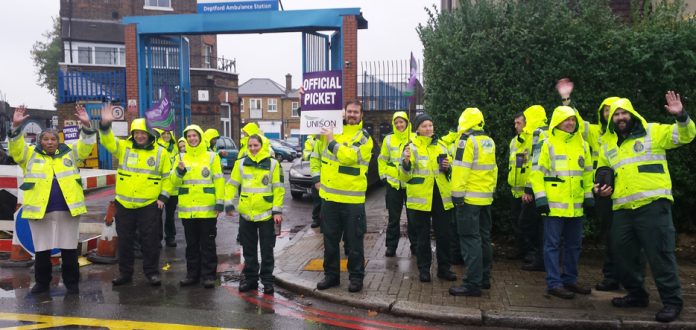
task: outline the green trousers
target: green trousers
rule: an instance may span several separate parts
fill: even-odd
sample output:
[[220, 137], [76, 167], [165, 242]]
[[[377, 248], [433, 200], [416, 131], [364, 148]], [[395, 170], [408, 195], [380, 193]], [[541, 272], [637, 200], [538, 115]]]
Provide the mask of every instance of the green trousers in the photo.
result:
[[[387, 184], [385, 198], [386, 207], [388, 211], [388, 221], [385, 244], [387, 248], [392, 248], [396, 251], [400, 237], [400, 221], [406, 198], [406, 192], [405, 188], [400, 189], [396, 189]], [[407, 224], [407, 233], [412, 249], [416, 246], [416, 240], [415, 230], [413, 227], [412, 222], [408, 221]], [[407, 211], [407, 219], [409, 213]]]
[[462, 283], [467, 287], [480, 289], [483, 284], [490, 284], [490, 275], [492, 263], [491, 229], [492, 225], [490, 205], [484, 206], [466, 204], [455, 207], [457, 228], [457, 233], [465, 263], [467, 267], [467, 274]]
[[673, 224], [670, 200], [661, 199], [634, 210], [615, 210], [611, 230], [611, 242], [620, 281], [629, 294], [638, 297], [647, 297], [648, 294], [644, 286], [644, 279], [641, 260], [641, 248], [648, 262], [663, 305], [683, 306], [680, 282], [675, 254], [675, 229]]
[[322, 200], [321, 212], [322, 216], [321, 227], [324, 239], [324, 269], [325, 277], [331, 279], [340, 279], [340, 249], [339, 244], [343, 236], [346, 245], [349, 246], [348, 253], [348, 262], [347, 266], [349, 273], [349, 279], [362, 281], [365, 275], [364, 264], [364, 237], [366, 230], [366, 220], [364, 204], [356, 204], [340, 203]]

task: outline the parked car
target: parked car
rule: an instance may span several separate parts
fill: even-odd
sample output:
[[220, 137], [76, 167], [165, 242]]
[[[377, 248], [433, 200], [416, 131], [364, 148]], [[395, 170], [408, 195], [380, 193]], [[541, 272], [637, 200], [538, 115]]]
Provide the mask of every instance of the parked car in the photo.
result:
[[303, 149], [303, 146], [300, 138], [295, 136], [292, 136], [285, 139], [284, 142], [288, 145], [292, 146], [294, 150], [301, 154]]
[[216, 143], [216, 148], [219, 155], [221, 159], [221, 163], [223, 170], [231, 170], [239, 154], [239, 150], [234, 141], [230, 137], [220, 136]]
[[297, 153], [294, 149], [287, 147], [282, 144], [277, 140], [270, 140], [271, 146], [275, 154], [276, 159], [281, 162], [284, 160], [291, 162], [298, 157]]
[[[301, 199], [304, 193], [311, 194], [312, 180], [309, 161], [304, 161], [298, 160], [290, 167], [289, 174], [290, 191], [293, 199]], [[381, 184], [379, 177], [377, 159], [379, 155], [379, 148], [377, 144], [374, 144], [372, 155], [367, 171], [368, 187], [375, 185]]]

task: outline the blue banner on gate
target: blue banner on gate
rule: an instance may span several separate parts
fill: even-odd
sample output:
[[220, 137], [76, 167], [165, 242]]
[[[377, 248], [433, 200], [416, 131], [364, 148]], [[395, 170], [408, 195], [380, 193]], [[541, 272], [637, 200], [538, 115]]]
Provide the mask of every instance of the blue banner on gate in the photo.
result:
[[238, 1], [215, 2], [209, 1], [211, 2], [199, 3], [197, 5], [197, 13], [209, 13], [232, 12], [261, 11], [278, 10], [278, 0], [236, 0]]

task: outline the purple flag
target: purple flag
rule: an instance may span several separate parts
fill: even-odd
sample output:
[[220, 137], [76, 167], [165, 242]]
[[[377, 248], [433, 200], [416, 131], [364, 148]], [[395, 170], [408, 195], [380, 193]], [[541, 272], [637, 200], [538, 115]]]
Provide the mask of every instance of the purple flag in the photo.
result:
[[174, 112], [170, 108], [170, 100], [169, 100], [166, 86], [162, 86], [162, 98], [149, 109], [145, 111], [146, 122], [150, 128], [157, 128], [169, 131], [175, 130]]
[[417, 62], [414, 57], [412, 52], [411, 51], [410, 60], [410, 74], [406, 88], [403, 93], [405, 97], [406, 96], [412, 97], [415, 95], [415, 91], [416, 85], [418, 81], [417, 76]]

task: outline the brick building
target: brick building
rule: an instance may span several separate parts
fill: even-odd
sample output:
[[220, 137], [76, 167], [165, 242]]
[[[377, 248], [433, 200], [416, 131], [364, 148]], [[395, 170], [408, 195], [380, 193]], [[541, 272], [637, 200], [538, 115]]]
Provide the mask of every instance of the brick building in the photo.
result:
[[[63, 42], [63, 60], [60, 64], [58, 105], [59, 127], [71, 116], [74, 103], [79, 101], [110, 102], [127, 107], [126, 86], [126, 55], [124, 35], [127, 26], [121, 25], [121, 19], [126, 16], [158, 15], [196, 13], [197, 0], [149, 0], [115, 1], [61, 0], [60, 8], [61, 35]], [[227, 59], [217, 57], [217, 35], [187, 35], [190, 51], [191, 109], [191, 122], [201, 125], [204, 129], [212, 127], [218, 129], [222, 135], [238, 139], [239, 126], [237, 96], [238, 79], [235, 62]], [[167, 52], [162, 54], [159, 66], [164, 68], [178, 69], [177, 55]]]
[[260, 126], [266, 136], [272, 138], [284, 138], [294, 135], [299, 135], [300, 120], [298, 109], [300, 104], [298, 89], [292, 89], [292, 75], [286, 74], [285, 86], [267, 78], [252, 78], [239, 86], [239, 96], [241, 99], [241, 111], [240, 115], [242, 123], [255, 122]]

